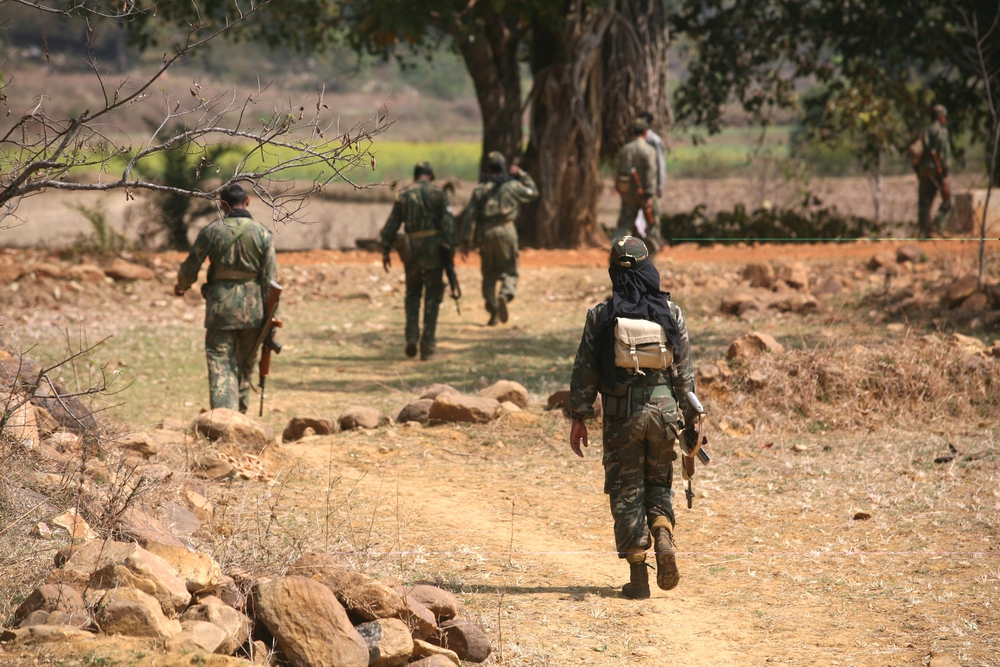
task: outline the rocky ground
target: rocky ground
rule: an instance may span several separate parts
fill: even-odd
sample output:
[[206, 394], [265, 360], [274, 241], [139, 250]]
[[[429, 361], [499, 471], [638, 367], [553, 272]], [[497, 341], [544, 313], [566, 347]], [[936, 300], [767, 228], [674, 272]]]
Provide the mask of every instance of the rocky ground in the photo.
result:
[[[687, 314], [714, 462], [699, 471], [693, 510], [678, 508], [681, 586], [637, 605], [618, 596], [628, 570], [614, 557], [596, 438], [582, 462], [567, 452], [568, 423], [559, 408], [586, 308], [609, 293], [601, 252], [523, 253], [522, 288], [507, 327], [488, 329], [476, 298], [443, 305], [438, 359], [424, 364], [402, 356], [401, 271], [383, 274], [375, 256], [357, 252], [281, 255], [285, 352], [276, 358], [263, 420], [206, 411], [200, 332], [203, 303], [195, 290], [182, 300], [167, 296], [179, 256], [132, 257], [120, 262], [69, 262], [42, 252], [8, 251], [0, 257], [7, 378], [17, 376], [23, 350], [44, 368], [111, 335], [102, 345], [49, 373], [67, 394], [110, 380], [109, 393], [79, 397], [85, 414], [97, 407], [96, 440], [48, 393], [31, 417], [21, 410], [14, 439], [4, 443], [3, 524], [3, 658], [12, 664], [191, 664], [191, 649], [207, 664], [226, 659], [204, 649], [296, 664], [326, 664], [284, 629], [320, 626], [289, 613], [287, 608], [319, 612], [359, 655], [384, 640], [405, 661], [420, 656], [420, 624], [403, 608], [415, 586], [433, 585], [462, 609], [434, 615], [430, 639], [444, 644], [450, 618], [460, 619], [451, 645], [490, 647], [461, 657], [498, 665], [660, 664], [681, 659], [690, 664], [995, 665], [1000, 639], [994, 600], [1000, 587], [995, 454], [998, 411], [994, 388], [998, 267], [992, 246], [986, 288], [972, 281], [974, 246], [940, 241], [912, 247], [874, 245], [673, 249], [657, 257], [663, 281]], [[350, 591], [360, 587], [393, 612], [367, 618]], [[159, 628], [156, 638], [133, 638], [136, 614]], [[478, 288], [474, 264], [459, 267], [468, 296]], [[186, 559], [200, 561], [209, 581], [186, 579]], [[152, 561], [171, 586], [146, 584]], [[113, 625], [118, 608], [128, 608], [130, 625]], [[48, 609], [53, 596], [76, 604]]]

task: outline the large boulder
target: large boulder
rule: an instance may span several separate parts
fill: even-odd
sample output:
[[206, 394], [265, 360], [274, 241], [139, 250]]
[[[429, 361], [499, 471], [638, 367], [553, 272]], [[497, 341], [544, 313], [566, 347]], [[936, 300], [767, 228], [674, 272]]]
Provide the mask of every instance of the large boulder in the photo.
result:
[[210, 556], [206, 554], [189, 550], [183, 547], [151, 541], [146, 544], [146, 549], [169, 563], [185, 583], [187, 590], [191, 593], [195, 593], [216, 587], [221, 583], [223, 575], [219, 564]]
[[496, 399], [483, 397], [477, 397], [448, 393], [437, 395], [430, 409], [429, 418], [434, 421], [457, 422], [486, 423], [494, 419], [499, 415], [500, 405]]
[[220, 628], [211, 623], [202, 621], [181, 621], [181, 631], [169, 638], [166, 642], [166, 647], [168, 651], [184, 653], [194, 652], [217, 653], [229, 653], [221, 649], [227, 640], [225, 632]]
[[254, 590], [254, 605], [257, 619], [263, 623], [279, 645], [285, 657], [293, 667], [368, 667], [369, 651], [366, 642], [351, 624], [346, 612], [330, 589], [317, 581], [299, 576], [289, 576], [261, 583]]
[[439, 633], [431, 638], [431, 642], [455, 652], [461, 660], [478, 663], [485, 661], [491, 652], [491, 646], [488, 639], [481, 629], [466, 620], [452, 619], [441, 623]]
[[408, 662], [413, 650], [413, 642], [408, 627], [401, 621], [394, 618], [377, 620], [359, 625], [356, 629], [367, 644], [369, 651], [369, 667], [400, 667]]
[[406, 607], [401, 597], [393, 590], [381, 582], [373, 581], [349, 589], [344, 594], [344, 605], [348, 611], [367, 621], [397, 617], [403, 613]]
[[182, 623], [186, 622], [199, 621], [213, 624], [224, 632], [225, 638], [218, 648], [217, 652], [230, 655], [250, 638], [251, 621], [245, 615], [229, 606], [223, 604], [203, 603], [190, 606], [180, 617]]
[[760, 332], [754, 332], [734, 341], [727, 352], [727, 359], [747, 359], [755, 356], [763, 352], [768, 352], [774, 354], [784, 354], [784, 347], [768, 334]]
[[420, 399], [416, 401], [408, 404], [400, 410], [396, 418], [397, 423], [417, 422], [426, 424], [429, 420], [430, 409], [434, 402], [434, 399]]
[[758, 287], [767, 289], [771, 287], [775, 279], [775, 273], [770, 264], [764, 263], [749, 263], [743, 270], [743, 279], [748, 281], [751, 287]]
[[460, 600], [452, 593], [432, 585], [421, 584], [409, 587], [399, 587], [394, 590], [405, 599], [413, 599], [431, 611], [439, 621], [451, 619], [457, 616], [462, 607]]
[[428, 387], [421, 396], [420, 398], [434, 400], [439, 396], [446, 393], [456, 394], [460, 394], [461, 392], [455, 388], [447, 384], [435, 383]]
[[522, 409], [527, 408], [529, 399], [528, 392], [526, 388], [519, 383], [507, 380], [501, 380], [479, 391], [477, 395], [481, 397], [492, 398], [501, 403], [510, 401]]
[[76, 573], [88, 581], [90, 588], [109, 589], [120, 587], [134, 588], [151, 596], [158, 601], [164, 614], [172, 617], [186, 608], [190, 600], [190, 595], [184, 582], [168, 562], [144, 549], [137, 544], [94, 540], [75, 551], [63, 567], [63, 572]]
[[137, 589], [125, 587], [111, 589], [102, 597], [97, 607], [96, 620], [104, 633], [140, 637], [168, 638], [179, 633], [182, 629], [179, 621], [167, 618], [161, 611], [161, 606], [155, 598]]
[[272, 443], [274, 439], [273, 433], [264, 425], [239, 412], [226, 408], [218, 408], [199, 414], [192, 424], [192, 429], [196, 431], [210, 440], [235, 445], [244, 451], [256, 454]]
[[153, 280], [156, 276], [155, 272], [150, 268], [140, 265], [128, 262], [120, 258], [116, 258], [104, 271], [105, 275], [117, 281]]
[[17, 608], [14, 614], [14, 622], [19, 623], [35, 611], [52, 612], [63, 612], [71, 614], [86, 612], [86, 606], [82, 597], [75, 589], [68, 585], [61, 585], [43, 584], [32, 591]]
[[377, 409], [369, 407], [356, 406], [350, 408], [340, 416], [339, 423], [341, 430], [370, 429], [374, 429], [378, 427], [381, 421], [381, 414]]
[[336, 432], [336, 425], [332, 420], [324, 418], [293, 417], [283, 431], [282, 438], [283, 442], [291, 442], [299, 440], [304, 436], [307, 429], [311, 429], [315, 435], [328, 435]]

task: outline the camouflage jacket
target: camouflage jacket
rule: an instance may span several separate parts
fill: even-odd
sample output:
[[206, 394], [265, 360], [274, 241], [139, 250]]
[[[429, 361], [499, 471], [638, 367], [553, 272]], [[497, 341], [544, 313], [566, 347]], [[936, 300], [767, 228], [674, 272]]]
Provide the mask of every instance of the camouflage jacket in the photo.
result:
[[[618, 177], [630, 177], [631, 169], [635, 168], [638, 174], [640, 183], [645, 196], [654, 196], [656, 191], [658, 174], [656, 149], [648, 143], [646, 139], [640, 136], [624, 146], [619, 152], [617, 173]], [[637, 189], [633, 183], [632, 194], [637, 198]]]
[[925, 128], [921, 136], [923, 147], [923, 152], [918, 170], [929, 175], [933, 178], [938, 176], [936, 163], [934, 161], [933, 154], [937, 155], [941, 163], [944, 176], [948, 176], [950, 170], [951, 150], [949, 132], [946, 126], [936, 121]]
[[691, 414], [686, 397], [688, 391], [695, 391], [693, 367], [689, 338], [682, 310], [677, 304], [668, 301], [669, 308], [677, 322], [681, 341], [681, 348], [673, 351], [673, 362], [669, 369], [662, 371], [646, 371], [645, 375], [635, 374], [624, 368], [616, 368], [618, 385], [614, 387], [602, 387], [600, 372], [601, 365], [596, 353], [597, 324], [601, 311], [607, 306], [607, 302], [598, 304], [588, 312], [583, 334], [576, 356], [571, 377], [569, 405], [572, 418], [583, 420], [594, 416], [593, 404], [599, 392], [623, 395], [629, 387], [647, 387], [661, 385], [670, 386], [681, 415]]
[[[258, 222], [251, 221], [251, 225], [238, 241], [232, 243], [236, 230], [250, 216], [242, 209], [234, 209], [227, 218], [213, 222], [201, 230], [189, 255], [178, 270], [177, 285], [186, 290], [197, 281], [199, 270], [207, 257], [210, 261], [206, 281], [201, 290], [206, 300], [205, 328], [227, 330], [257, 328], [261, 326], [267, 299], [269, 282], [277, 279], [276, 259], [271, 232]], [[255, 274], [256, 278], [237, 280], [215, 278], [219, 269], [240, 271]]]
[[[397, 245], [400, 226], [404, 226], [407, 236], [419, 232], [438, 231], [437, 235], [426, 236], [411, 240], [409, 250], [415, 257], [437, 251], [441, 242], [447, 243], [454, 248], [457, 240], [456, 224], [450, 208], [447, 193], [439, 187], [426, 180], [419, 180], [396, 193], [394, 206], [386, 223], [381, 232], [382, 252], [387, 253], [394, 247], [400, 250], [401, 256], [408, 253]], [[403, 256], [404, 262], [411, 258]]]
[[664, 140], [656, 133], [649, 129], [646, 139], [647, 143], [654, 148], [656, 155], [657, 175], [656, 180], [657, 192], [662, 191], [665, 187], [667, 175], [666, 161], [665, 157], [666, 151], [666, 146]]
[[469, 202], [463, 211], [461, 218], [461, 243], [464, 249], [480, 245], [483, 233], [494, 226], [515, 222], [521, 205], [532, 201], [539, 196], [538, 187], [527, 172], [521, 170], [517, 177], [500, 184], [493, 182], [480, 183], [474, 190]]

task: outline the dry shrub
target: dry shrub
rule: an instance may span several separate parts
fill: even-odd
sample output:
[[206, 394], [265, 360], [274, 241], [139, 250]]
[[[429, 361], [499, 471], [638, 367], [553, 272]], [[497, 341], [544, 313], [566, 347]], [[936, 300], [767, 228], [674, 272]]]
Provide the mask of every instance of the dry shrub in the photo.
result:
[[992, 419], [1000, 415], [1000, 404], [992, 385], [999, 361], [982, 353], [971, 353], [932, 335], [894, 344], [862, 345], [811, 350], [791, 350], [783, 355], [762, 354], [748, 361], [734, 362], [728, 390], [714, 393], [716, 404], [728, 413], [755, 424], [793, 431], [841, 428], [877, 428], [880, 424], [912, 420], [923, 424], [938, 417], [975, 420]]

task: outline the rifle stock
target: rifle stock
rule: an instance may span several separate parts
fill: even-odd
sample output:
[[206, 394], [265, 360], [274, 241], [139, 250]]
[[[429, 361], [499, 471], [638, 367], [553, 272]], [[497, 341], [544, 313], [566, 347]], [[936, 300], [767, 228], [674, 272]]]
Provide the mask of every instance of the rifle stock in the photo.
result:
[[276, 313], [282, 291], [282, 287], [272, 280], [269, 285], [268, 298], [268, 304], [265, 315], [254, 349], [254, 355], [260, 348], [261, 354], [259, 365], [259, 385], [261, 397], [259, 416], [263, 416], [266, 380], [270, 372], [271, 353], [280, 354], [282, 347], [275, 339], [275, 329], [282, 327], [282, 322], [274, 318]]
[[647, 197], [644, 189], [641, 184], [637, 170], [633, 167], [630, 173], [632, 180], [636, 187], [639, 204], [646, 222], [646, 226], [647, 234], [641, 235], [644, 241], [648, 243], [650, 240], [648, 233], [654, 226], [653, 200], [651, 196]]
[[454, 250], [449, 244], [442, 243], [440, 247], [441, 255], [449, 285], [451, 298], [454, 299], [458, 314], [461, 315], [460, 300], [462, 296], [462, 292], [455, 268], [454, 261]]

